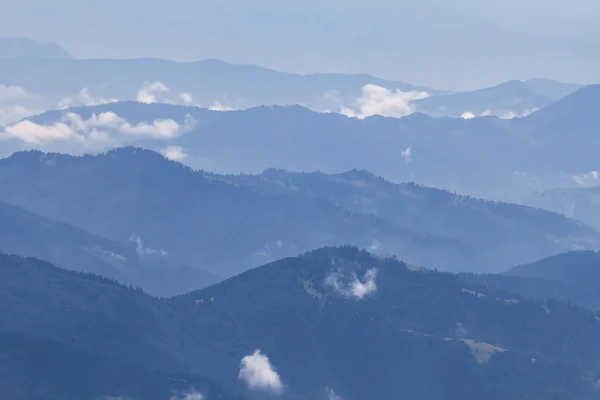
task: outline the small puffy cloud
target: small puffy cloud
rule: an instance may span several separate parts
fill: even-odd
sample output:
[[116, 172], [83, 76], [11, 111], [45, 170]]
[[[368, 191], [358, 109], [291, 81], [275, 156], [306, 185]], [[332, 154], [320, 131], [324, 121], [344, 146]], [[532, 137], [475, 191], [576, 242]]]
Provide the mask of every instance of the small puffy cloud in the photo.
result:
[[170, 397], [169, 400], [204, 400], [206, 399], [204, 395], [194, 390], [189, 391], [181, 393], [177, 393]]
[[375, 293], [377, 289], [376, 283], [376, 279], [378, 271], [376, 268], [371, 268], [365, 272], [365, 273], [361, 280], [354, 271], [349, 279], [345, 278], [342, 273], [338, 272], [330, 273], [325, 280], [325, 284], [333, 288], [334, 291], [343, 296], [360, 300]]
[[380, 115], [388, 117], [402, 117], [410, 114], [414, 112], [414, 108], [410, 103], [414, 101], [429, 97], [429, 93], [416, 91], [406, 92], [398, 90], [392, 91], [386, 88], [371, 84], [362, 87], [362, 96], [356, 100], [352, 108], [346, 107], [341, 107], [341, 113], [350, 117], [363, 118], [374, 115]]
[[472, 119], [476, 117], [472, 112], [466, 112], [461, 115], [462, 120], [463, 119]]
[[283, 385], [279, 375], [271, 363], [268, 357], [259, 350], [256, 350], [253, 354], [243, 357], [240, 363], [240, 369], [238, 378], [246, 383], [251, 390], [255, 390], [267, 392], [277, 395], [283, 393]]
[[141, 103], [145, 103], [149, 104], [157, 102], [157, 94], [161, 93], [165, 93], [169, 91], [169, 88], [163, 83], [159, 81], [152, 82], [144, 82], [141, 87], [137, 94], [137, 101]]
[[15, 86], [8, 86], [0, 83], [0, 103], [11, 102], [17, 100], [21, 100], [26, 98], [30, 96], [23, 87]]
[[181, 101], [182, 104], [185, 105], [193, 105], [194, 99], [193, 100], [193, 96], [191, 93], [187, 93], [183, 92], [185, 93], [180, 93], [178, 96]]
[[408, 147], [401, 151], [401, 156], [404, 160], [404, 161], [408, 163], [412, 162], [412, 147]]
[[149, 247], [145, 247], [142, 237], [134, 234], [129, 239], [130, 242], [136, 243], [136, 250], [137, 254], [141, 257], [155, 256], [159, 256], [163, 257], [169, 254], [163, 249], [158, 250]]
[[209, 110], [216, 111], [235, 111], [236, 109], [229, 106], [224, 105], [220, 102], [219, 101], [215, 101], [212, 106], [209, 107]]
[[581, 185], [587, 185], [594, 184], [600, 180], [600, 171], [593, 170], [582, 174], [576, 175], [572, 175], [572, 179], [576, 184]]
[[58, 105], [59, 109], [64, 109], [75, 106], [93, 106], [117, 102], [120, 101], [116, 98], [106, 98], [95, 96], [91, 93], [90, 89], [85, 87], [74, 97], [66, 97], [60, 100]]
[[190, 106], [194, 105], [194, 99], [192, 94], [187, 92], [178, 93], [173, 97], [168, 97], [168, 95], [171, 91], [167, 85], [159, 81], [155, 81], [153, 82], [143, 82], [141, 87], [136, 96], [137, 101], [139, 102], [148, 104], [160, 102], [169, 104]]
[[369, 252], [373, 252], [377, 251], [380, 247], [381, 246], [381, 242], [377, 240], [373, 240], [371, 244], [367, 249]]
[[343, 400], [342, 397], [338, 396], [334, 390], [328, 387], [325, 390], [327, 400]]
[[175, 161], [181, 161], [187, 158], [189, 156], [188, 155], [181, 146], [169, 146], [160, 150], [160, 153], [166, 158]]

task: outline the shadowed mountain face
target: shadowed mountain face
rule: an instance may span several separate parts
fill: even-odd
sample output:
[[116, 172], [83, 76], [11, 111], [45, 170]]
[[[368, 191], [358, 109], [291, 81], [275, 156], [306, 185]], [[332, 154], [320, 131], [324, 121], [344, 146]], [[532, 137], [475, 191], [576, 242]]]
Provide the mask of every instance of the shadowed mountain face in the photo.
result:
[[40, 216], [0, 201], [0, 251], [45, 259], [71, 270], [92, 273], [111, 278], [128, 285], [139, 286], [153, 295], [168, 296], [203, 287], [218, 281], [218, 277], [205, 271], [192, 269], [184, 266], [171, 264], [159, 253], [145, 247], [138, 237], [134, 243], [120, 244], [87, 232], [64, 223], [60, 223]]
[[[196, 108], [162, 104], [118, 103], [52, 112], [30, 119], [40, 126], [21, 125], [10, 129], [2, 150], [7, 156], [11, 150], [32, 146], [26, 141], [43, 141], [38, 147], [77, 154], [133, 143], [159, 151], [167, 151], [174, 146], [178, 151], [173, 156], [193, 167], [222, 173], [257, 172], [273, 167], [292, 170], [337, 172], [354, 169], [364, 169], [394, 181], [414, 181], [427, 185], [490, 198], [501, 196], [509, 199], [537, 190], [576, 186], [575, 176], [584, 182], [597, 168], [595, 146], [598, 114], [594, 107], [600, 100], [600, 93], [594, 85], [580, 89], [548, 107], [523, 118], [506, 120], [490, 117], [470, 119], [431, 118], [419, 113], [400, 119], [376, 117], [358, 119], [336, 114], [315, 113], [301, 107], [259, 107], [244, 111], [219, 112]], [[54, 139], [44, 138], [44, 133], [64, 132]], [[152, 125], [168, 119], [174, 120], [166, 125]], [[99, 130], [107, 135], [94, 136]]]
[[93, 276], [64, 271], [38, 261], [6, 256], [0, 256], [0, 303], [4, 329], [54, 341], [150, 369], [174, 370], [206, 374], [228, 387], [243, 390], [249, 397], [259, 399], [271, 397], [258, 390], [248, 390], [239, 376], [249, 378], [257, 360], [262, 368], [277, 371], [265, 382], [252, 381], [256, 388], [279, 394], [280, 399], [324, 398], [333, 391], [345, 399], [412, 397], [427, 399], [505, 399], [517, 390], [520, 399], [592, 399], [596, 395], [594, 385], [600, 374], [599, 324], [591, 312], [557, 302], [537, 302], [469, 284], [454, 276], [407, 266], [393, 259], [375, 258], [352, 247], [321, 250], [260, 267], [210, 288], [168, 300], [156, 300], [142, 293]]
[[0, 398], [14, 400], [33, 400], [64, 399], [90, 400], [109, 399], [177, 400], [194, 399], [193, 395], [202, 395], [201, 399], [242, 400], [240, 396], [234, 396], [224, 391], [220, 386], [205, 378], [196, 376], [168, 373], [156, 369], [152, 370], [105, 357], [101, 355], [80, 350], [74, 346], [20, 334], [0, 332]]
[[127, 242], [132, 236], [140, 240], [142, 253], [173, 263], [207, 270], [221, 276], [230, 276], [267, 261], [323, 246], [350, 243], [385, 254], [396, 254], [413, 263], [441, 269], [490, 272], [573, 248], [594, 246], [599, 240], [596, 230], [557, 214], [510, 204], [486, 202], [412, 184], [395, 185], [367, 173], [355, 171], [340, 175], [300, 174], [272, 171], [259, 176], [223, 176], [197, 172], [150, 151], [132, 148], [122, 148], [97, 156], [76, 157], [25, 151], [0, 161], [0, 198], [30, 210], [65, 222], [118, 242]]

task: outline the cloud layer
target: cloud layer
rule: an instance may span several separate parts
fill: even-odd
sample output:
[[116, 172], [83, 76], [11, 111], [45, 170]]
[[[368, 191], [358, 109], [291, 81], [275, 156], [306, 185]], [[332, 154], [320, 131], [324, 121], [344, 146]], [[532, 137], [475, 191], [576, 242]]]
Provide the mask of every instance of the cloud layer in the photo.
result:
[[283, 385], [280, 377], [271, 363], [268, 357], [259, 350], [256, 350], [252, 355], [246, 356], [241, 360], [238, 378], [246, 383], [250, 389], [267, 392], [277, 395], [283, 393]]
[[130, 123], [113, 112], [105, 112], [98, 114], [92, 114], [90, 118], [86, 119], [75, 113], [67, 113], [57, 122], [45, 125], [28, 120], [21, 121], [12, 125], [7, 126], [0, 134], [0, 140], [17, 140], [31, 147], [43, 148], [45, 145], [60, 142], [78, 146], [85, 150], [100, 150], [110, 147], [130, 144], [142, 139], [149, 139], [168, 140], [176, 137], [192, 129], [195, 122], [189, 117], [181, 124], [173, 119], [159, 119], [149, 122], [142, 122], [135, 124]]

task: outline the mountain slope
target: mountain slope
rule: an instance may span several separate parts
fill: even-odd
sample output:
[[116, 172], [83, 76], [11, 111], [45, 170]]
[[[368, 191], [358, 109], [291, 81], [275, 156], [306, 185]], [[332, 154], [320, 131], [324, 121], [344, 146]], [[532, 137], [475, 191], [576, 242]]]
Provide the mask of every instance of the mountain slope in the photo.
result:
[[537, 78], [527, 80], [525, 83], [534, 90], [539, 93], [547, 96], [555, 100], [558, 100], [563, 97], [569, 94], [583, 86], [579, 84], [561, 82], [549, 79]]
[[[26, 38], [6, 37], [4, 38], [0, 38], [0, 59], [21, 58], [59, 59], [69, 59], [72, 57], [61, 47], [57, 43], [41, 42]], [[14, 61], [25, 64], [26, 60]], [[34, 63], [43, 63], [43, 60], [38, 60]]]
[[222, 388], [205, 378], [200, 377], [166, 373], [159, 370], [150, 370], [110, 359], [97, 354], [85, 352], [68, 345], [20, 334], [0, 332], [0, 398], [8, 400], [58, 400], [67, 399], [88, 400], [128, 398], [150, 400], [183, 399], [192, 394], [202, 395], [204, 399], [242, 399], [224, 392]]
[[[600, 216], [597, 211], [600, 204], [600, 187], [579, 188], [553, 189], [541, 192], [536, 192], [525, 198], [522, 203], [564, 214], [569, 217], [577, 219], [600, 230]], [[592, 184], [597, 180], [593, 173], [587, 173]], [[585, 180], [586, 176], [577, 178]]]
[[[273, 194], [292, 194], [309, 198], [325, 199], [353, 212], [376, 216], [401, 228], [424, 234], [453, 238], [478, 249], [486, 263], [486, 272], [493, 272], [494, 265], [511, 263], [509, 257], [532, 260], [551, 254], [561, 247], [567, 249], [594, 245], [594, 239], [589, 243], [586, 238], [597, 238], [597, 233], [589, 227], [555, 213], [513, 204], [487, 201], [410, 183], [394, 184], [365, 171], [354, 170], [340, 174], [310, 173], [296, 173], [282, 170], [270, 169], [259, 175], [232, 175], [224, 178], [238, 185], [254, 188], [255, 190]], [[476, 271], [480, 267], [472, 265], [462, 269]], [[380, 251], [386, 252], [385, 244], [379, 243]]]
[[172, 265], [143, 246], [142, 242], [128, 246], [111, 241], [66, 224], [54, 221], [29, 212], [25, 210], [0, 201], [0, 251], [45, 259], [70, 270], [93, 273], [114, 279], [122, 283], [141, 287], [154, 295], [169, 296], [200, 288], [219, 281], [217, 276], [201, 270], [195, 270], [179, 265]]
[[564, 301], [594, 310], [600, 309], [600, 262], [600, 255], [593, 251], [576, 251], [548, 257], [538, 261], [512, 268], [501, 275], [485, 275], [461, 274], [464, 280], [473, 284], [480, 284], [490, 287], [500, 288], [529, 297], [543, 299], [551, 298]]
[[[261, 349], [277, 370], [284, 399], [325, 398], [328, 387], [347, 400], [399, 397], [434, 399], [461, 398], [466, 400], [518, 398], [523, 399], [593, 399], [597, 394], [593, 386], [600, 375], [600, 325], [592, 312], [552, 301], [536, 302], [467, 284], [456, 276], [411, 268], [393, 259], [375, 258], [352, 247], [324, 249], [263, 266], [204, 290], [168, 300], [159, 300], [97, 277], [60, 270], [42, 262], [6, 256], [0, 257], [0, 306], [4, 329], [49, 339], [151, 368], [207, 374], [232, 390], [246, 386], [238, 379], [241, 359]], [[245, 389], [250, 398], [262, 399], [270, 396]]]
[[469, 113], [475, 116], [486, 115], [494, 115], [509, 118], [525, 115], [539, 109], [547, 106], [552, 103], [553, 99], [536, 91], [526, 83], [514, 80], [506, 82], [493, 87], [467, 92], [462, 92], [438, 96], [429, 97], [415, 102], [420, 112], [435, 116], [459, 117]]
[[265, 194], [201, 172], [197, 172], [153, 152], [134, 148], [123, 148], [95, 156], [76, 157], [28, 152], [19, 153], [0, 161], [0, 184], [7, 190], [0, 191], [0, 198], [47, 216], [63, 221], [119, 242], [126, 242], [133, 234], [142, 237], [145, 248], [164, 249], [166, 260], [173, 264], [182, 264], [211, 271], [220, 276], [229, 276], [267, 261], [327, 245], [354, 244], [366, 248], [376, 240], [387, 244], [388, 251], [417, 263], [443, 269], [453, 269], [477, 258], [466, 245], [458, 240], [439, 237], [432, 233], [417, 234], [372, 216], [349, 212], [325, 199], [311, 199], [289, 194]]
[[597, 282], [600, 282], [600, 253], [592, 251], [577, 251], [556, 255], [531, 263], [515, 267], [505, 272], [505, 275], [513, 276], [536, 277], [542, 277], [548, 279], [560, 281], [571, 284], [580, 285], [593, 285]]

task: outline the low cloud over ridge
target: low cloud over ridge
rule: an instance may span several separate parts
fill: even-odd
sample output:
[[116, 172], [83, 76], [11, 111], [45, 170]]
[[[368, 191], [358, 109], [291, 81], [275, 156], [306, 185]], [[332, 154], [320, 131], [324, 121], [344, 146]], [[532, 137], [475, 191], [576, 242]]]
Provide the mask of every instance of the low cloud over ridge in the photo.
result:
[[344, 276], [342, 272], [333, 272], [328, 275], [325, 280], [325, 284], [329, 286], [337, 293], [345, 297], [360, 300], [376, 292], [377, 291], [376, 280], [378, 272], [377, 268], [372, 268], [367, 270], [361, 280], [355, 272], [352, 273], [349, 279]]
[[6, 127], [0, 134], [0, 140], [17, 140], [28, 146], [42, 149], [51, 144], [65, 144], [83, 150], [101, 150], [110, 147], [132, 144], [141, 139], [147, 139], [170, 140], [193, 129], [195, 122], [190, 116], [182, 123], [169, 119], [159, 119], [149, 122], [141, 122], [134, 125], [111, 111], [98, 114], [94, 114], [86, 120], [76, 113], [66, 113], [61, 120], [51, 124], [41, 124], [28, 120], [21, 121]]
[[429, 97], [429, 93], [416, 91], [406, 92], [398, 90], [393, 91], [383, 87], [372, 84], [368, 84], [362, 87], [362, 96], [356, 100], [352, 106], [348, 107], [341, 106], [341, 113], [350, 117], [365, 118], [374, 115], [379, 115], [389, 117], [402, 117], [412, 114], [415, 110], [411, 102]]
[[279, 375], [271, 363], [268, 357], [259, 350], [256, 350], [253, 354], [243, 357], [240, 363], [240, 369], [238, 378], [246, 383], [250, 389], [255, 390], [262, 391], [277, 395], [281, 394], [283, 391], [283, 385]]

